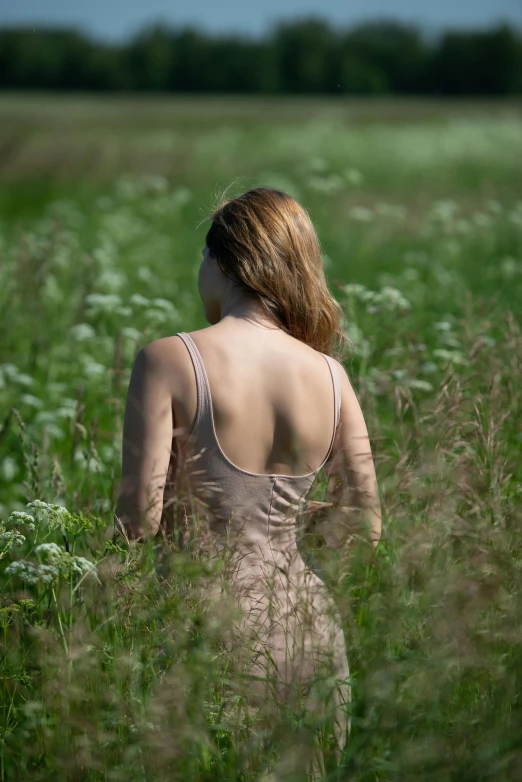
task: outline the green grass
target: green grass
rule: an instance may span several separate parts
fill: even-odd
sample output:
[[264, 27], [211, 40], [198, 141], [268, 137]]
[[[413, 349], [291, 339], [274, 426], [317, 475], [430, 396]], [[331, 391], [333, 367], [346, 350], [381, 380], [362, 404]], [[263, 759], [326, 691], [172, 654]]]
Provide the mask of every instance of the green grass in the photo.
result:
[[[352, 730], [340, 771], [328, 770], [327, 779], [376, 780], [519, 780], [522, 688], [521, 390], [522, 212], [521, 190], [522, 124], [519, 107], [512, 104], [285, 100], [149, 100], [2, 96], [0, 106], [0, 508], [6, 531], [17, 530], [27, 538], [0, 537], [1, 622], [0, 780], [263, 780], [272, 766], [276, 780], [306, 779], [302, 758], [311, 738], [299, 714], [283, 713], [270, 724], [232, 718], [226, 707], [237, 684], [222, 645], [232, 617], [207, 605], [207, 581], [218, 577], [200, 552], [195, 531], [183, 552], [172, 546], [166, 583], [158, 579], [153, 546], [107, 549], [118, 482], [123, 404], [133, 358], [139, 347], [156, 338], [205, 325], [195, 285], [207, 217], [216, 193], [235, 180], [235, 192], [257, 184], [277, 185], [299, 198], [309, 210], [319, 233], [330, 286], [343, 305], [354, 352], [347, 364], [371, 432], [384, 513], [383, 536], [374, 557], [357, 544], [340, 561], [320, 548], [317, 554], [342, 614], [353, 681]], [[5, 570], [20, 559], [57, 569], [50, 582], [31, 584]], [[63, 505], [71, 512], [62, 517], [50, 508], [37, 511], [35, 531], [11, 515], [35, 499]], [[71, 556], [34, 551], [41, 542], [56, 542], [64, 552], [64, 532]], [[99, 578], [77, 572], [74, 555], [96, 563]], [[308, 532], [302, 544], [314, 549], [321, 544]]]

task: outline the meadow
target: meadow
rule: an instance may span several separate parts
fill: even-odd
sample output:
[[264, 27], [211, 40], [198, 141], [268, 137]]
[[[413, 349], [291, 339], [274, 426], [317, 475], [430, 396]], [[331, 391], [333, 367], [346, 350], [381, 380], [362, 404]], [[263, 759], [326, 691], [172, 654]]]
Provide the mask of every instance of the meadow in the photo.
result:
[[344, 552], [328, 552], [311, 529], [302, 529], [303, 547], [313, 552], [343, 616], [353, 690], [352, 727], [340, 769], [326, 768], [324, 780], [519, 780], [522, 774], [522, 107], [516, 103], [212, 98], [139, 98], [3, 94], [0, 103], [0, 780], [133, 780], [302, 780], [310, 728], [305, 716], [284, 714], [271, 725], [230, 722], [226, 706], [230, 676], [221, 644], [231, 615], [208, 609], [204, 587], [216, 574], [198, 547], [197, 519], [191, 519], [184, 546], [168, 541], [168, 575], [158, 573], [155, 545], [128, 545], [112, 537], [126, 388], [136, 351], [156, 338], [205, 326], [196, 283], [208, 215], [217, 196], [230, 184], [232, 194], [259, 184], [281, 187], [305, 204], [317, 228], [330, 287], [343, 306], [352, 352], [346, 363], [370, 430], [383, 510], [383, 536], [375, 552], [357, 540]]

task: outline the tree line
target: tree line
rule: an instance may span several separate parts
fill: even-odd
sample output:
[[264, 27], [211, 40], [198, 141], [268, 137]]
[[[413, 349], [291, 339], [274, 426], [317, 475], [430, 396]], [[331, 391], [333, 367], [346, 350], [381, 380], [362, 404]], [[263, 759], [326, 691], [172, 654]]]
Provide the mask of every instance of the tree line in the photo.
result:
[[276, 25], [263, 38], [253, 39], [238, 35], [218, 36], [192, 28], [179, 29], [160, 26], [148, 27], [126, 43], [118, 44], [97, 41], [78, 31], [59, 29], [0, 29], [0, 88], [102, 91], [144, 91], [190, 93], [382, 94], [443, 95], [516, 95], [522, 93], [522, 32], [505, 24], [483, 31], [448, 30], [429, 39], [417, 27], [389, 21], [365, 23], [348, 29], [336, 29], [320, 19], [311, 19]]

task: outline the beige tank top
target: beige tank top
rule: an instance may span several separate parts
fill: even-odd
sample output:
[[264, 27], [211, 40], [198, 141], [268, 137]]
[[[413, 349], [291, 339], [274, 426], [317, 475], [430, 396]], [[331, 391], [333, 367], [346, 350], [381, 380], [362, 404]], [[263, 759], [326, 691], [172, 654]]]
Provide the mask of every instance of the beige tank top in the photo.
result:
[[189, 438], [181, 450], [190, 450], [190, 456], [193, 489], [210, 511], [211, 526], [216, 534], [225, 534], [225, 525], [241, 526], [244, 535], [259, 545], [285, 532], [293, 531], [296, 515], [302, 510], [309, 492], [318, 474], [330, 455], [332, 449], [339, 420], [341, 395], [339, 376], [334, 362], [328, 355], [321, 353], [329, 365], [332, 379], [335, 411], [334, 428], [328, 450], [321, 464], [314, 470], [306, 474], [297, 476], [248, 472], [232, 463], [223, 452], [217, 439], [214, 422], [211, 394], [207, 374], [200, 354], [194, 341], [188, 333], [181, 332], [177, 334], [186, 345], [194, 366], [197, 390], [197, 412]]

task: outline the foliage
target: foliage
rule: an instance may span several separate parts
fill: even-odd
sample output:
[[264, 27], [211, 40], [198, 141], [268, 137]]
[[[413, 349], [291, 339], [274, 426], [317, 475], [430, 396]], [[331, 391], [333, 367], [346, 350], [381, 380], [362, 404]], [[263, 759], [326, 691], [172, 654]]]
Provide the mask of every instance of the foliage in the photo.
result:
[[321, 19], [311, 18], [278, 24], [261, 39], [252, 39], [235, 35], [215, 36], [192, 28], [174, 29], [159, 25], [146, 28], [125, 44], [110, 44], [93, 41], [80, 32], [61, 29], [8, 29], [0, 32], [0, 87], [13, 89], [37, 89], [219, 93], [269, 93], [501, 95], [519, 94], [522, 89], [522, 40], [518, 30], [503, 24], [486, 31], [448, 31], [433, 39], [424, 36], [418, 28], [391, 21], [368, 22], [348, 30], [334, 29]]
[[[118, 134], [121, 157], [102, 171], [94, 161], [107, 158], [114, 126], [103, 125], [103, 103], [80, 169], [61, 170], [58, 161], [83, 145], [85, 128], [47, 105], [49, 127], [21, 140], [16, 154], [6, 152], [0, 166], [11, 178], [0, 189], [3, 219], [0, 225], [0, 402], [4, 413], [0, 425], [0, 660], [0, 780], [268, 780], [303, 780], [312, 726], [303, 714], [282, 712], [268, 724], [243, 710], [243, 692], [225, 643], [235, 617], [228, 601], [208, 598], [226, 563], [204, 557], [195, 519], [189, 520], [184, 549], [162, 540], [140, 546], [112, 538], [112, 514], [119, 474], [122, 409], [130, 367], [138, 347], [161, 336], [204, 326], [195, 288], [203, 232], [195, 228], [207, 211], [209, 193], [241, 174], [241, 185], [275, 184], [296, 194], [311, 212], [323, 245], [325, 270], [344, 310], [354, 352], [346, 364], [369, 424], [384, 512], [383, 536], [375, 554], [356, 544], [340, 556], [330, 555], [305, 531], [301, 543], [331, 588], [343, 618], [353, 686], [352, 729], [340, 770], [326, 769], [325, 780], [516, 780], [520, 779], [522, 579], [521, 501], [522, 345], [519, 306], [522, 295], [522, 205], [519, 199], [520, 120], [493, 115], [476, 120], [393, 121], [354, 127], [323, 118], [313, 103], [308, 123], [282, 115], [252, 123], [251, 106], [243, 120], [204, 102], [191, 110], [212, 118], [211, 132], [188, 113], [170, 126], [172, 146], [160, 146], [137, 108], [134, 128]], [[45, 162], [47, 181], [37, 178]]]

